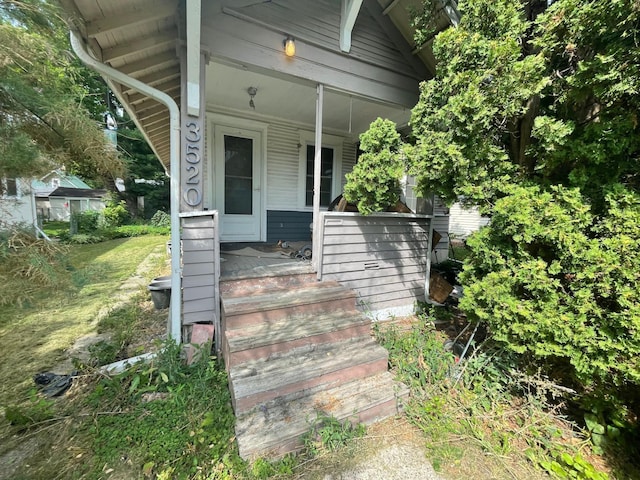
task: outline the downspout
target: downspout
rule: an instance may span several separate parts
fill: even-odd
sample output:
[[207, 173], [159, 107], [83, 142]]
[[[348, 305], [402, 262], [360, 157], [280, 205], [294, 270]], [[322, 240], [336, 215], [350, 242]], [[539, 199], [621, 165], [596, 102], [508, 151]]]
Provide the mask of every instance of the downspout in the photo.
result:
[[111, 67], [101, 63], [91, 57], [77, 32], [71, 30], [70, 39], [73, 50], [82, 62], [102, 75], [126, 86], [134, 89], [163, 104], [168, 108], [170, 116], [170, 182], [171, 194], [170, 198], [171, 220], [171, 282], [170, 337], [179, 344], [181, 340], [181, 312], [182, 298], [181, 291], [180, 240], [179, 196], [180, 182], [180, 112], [177, 104], [170, 96], [154, 88]]

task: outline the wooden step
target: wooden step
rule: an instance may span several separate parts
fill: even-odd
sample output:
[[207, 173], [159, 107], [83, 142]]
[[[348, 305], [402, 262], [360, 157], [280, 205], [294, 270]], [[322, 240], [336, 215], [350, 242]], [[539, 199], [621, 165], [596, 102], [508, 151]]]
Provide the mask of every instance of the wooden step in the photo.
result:
[[261, 323], [267, 321], [276, 321], [288, 316], [321, 313], [326, 311], [347, 310], [355, 308], [356, 298], [355, 292], [347, 289], [334, 282], [322, 282], [309, 286], [300, 286], [278, 291], [244, 297], [222, 298], [223, 319], [225, 331]]
[[341, 421], [349, 420], [353, 423], [364, 423], [369, 424], [397, 414], [401, 411], [408, 395], [407, 387], [393, 380], [393, 376], [387, 371], [374, 376], [338, 385], [332, 385], [327, 389], [320, 386], [275, 399], [237, 417], [236, 426], [236, 435], [241, 456], [246, 459], [262, 456], [268, 458], [276, 458], [298, 449], [302, 446], [302, 436], [309, 431], [315, 420], [320, 416], [332, 416]]
[[286, 353], [274, 355], [267, 361], [257, 360], [232, 367], [229, 371], [230, 386], [233, 406], [236, 414], [248, 411], [255, 406], [282, 396], [324, 384], [346, 383], [355, 379], [368, 377], [387, 370], [388, 352], [372, 339], [364, 337], [325, 345], [311, 345], [290, 350]]
[[230, 298], [255, 295], [258, 292], [263, 292], [282, 288], [287, 289], [304, 285], [311, 285], [319, 283], [317, 277], [317, 273], [301, 273], [297, 274], [263, 276], [257, 277], [253, 276], [249, 277], [242, 277], [226, 280], [220, 282], [220, 294], [222, 298]]
[[274, 321], [268, 321], [258, 324], [227, 331], [223, 348], [224, 357], [228, 368], [252, 360], [265, 359], [275, 354], [280, 353], [307, 345], [318, 345], [361, 337], [369, 337], [371, 332], [369, 319], [355, 310], [326, 313], [288, 317]]

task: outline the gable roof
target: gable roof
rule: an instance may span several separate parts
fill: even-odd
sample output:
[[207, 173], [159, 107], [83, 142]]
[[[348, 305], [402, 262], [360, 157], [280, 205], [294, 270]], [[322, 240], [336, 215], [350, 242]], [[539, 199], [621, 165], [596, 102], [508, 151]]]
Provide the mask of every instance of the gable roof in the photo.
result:
[[107, 194], [107, 190], [95, 189], [82, 189], [59, 187], [49, 194], [49, 197], [57, 197], [80, 198], [99, 199], [103, 199]]
[[76, 175], [68, 174], [64, 169], [55, 169], [42, 177], [38, 180], [36, 180], [31, 184], [34, 188], [51, 186], [51, 179], [58, 178], [61, 187], [65, 187], [83, 189], [88, 189], [92, 188]]

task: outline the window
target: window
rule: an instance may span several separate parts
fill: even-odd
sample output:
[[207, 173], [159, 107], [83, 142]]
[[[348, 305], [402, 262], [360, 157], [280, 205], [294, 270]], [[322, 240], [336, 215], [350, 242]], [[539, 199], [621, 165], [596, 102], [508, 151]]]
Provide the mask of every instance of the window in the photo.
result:
[[54, 188], [58, 188], [60, 185], [60, 179], [58, 178], [52, 178], [51, 181], [51, 186]]
[[[323, 133], [322, 137], [320, 183], [320, 205], [322, 209], [326, 209], [334, 198], [341, 193], [344, 180], [343, 173], [343, 146], [345, 142], [345, 137]], [[315, 133], [310, 131], [300, 131], [299, 143], [298, 188], [298, 202], [297, 207], [308, 211], [312, 209], [313, 205], [314, 162], [315, 150]]]
[[[320, 192], [320, 205], [324, 207], [328, 207], [332, 199], [333, 168], [334, 164], [334, 149], [329, 147], [322, 147], [321, 152], [321, 169]], [[306, 163], [306, 173], [305, 206], [313, 206], [314, 167], [315, 145], [307, 144]]]
[[17, 180], [14, 178], [4, 178], [0, 183], [0, 192], [1, 196], [6, 197], [17, 197], [18, 195]]

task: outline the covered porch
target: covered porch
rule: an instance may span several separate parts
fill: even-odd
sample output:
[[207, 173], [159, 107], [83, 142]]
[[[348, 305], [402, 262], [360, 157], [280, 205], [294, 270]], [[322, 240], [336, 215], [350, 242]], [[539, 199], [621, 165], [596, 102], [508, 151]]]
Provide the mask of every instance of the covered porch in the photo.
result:
[[[228, 372], [241, 455], [248, 457], [295, 450], [308, 426], [305, 419], [318, 414], [369, 423], [399, 412], [407, 392], [387, 371], [387, 353], [370, 338], [370, 320], [410, 313], [428, 290], [432, 231], [437, 218], [430, 214], [383, 214], [368, 216], [328, 211], [329, 202], [342, 193], [346, 175], [358, 160], [358, 136], [378, 117], [388, 117], [403, 129], [418, 98], [418, 83], [434, 73], [428, 48], [414, 47], [406, 11], [411, 0], [234, 1], [62, 0], [74, 26], [71, 42], [81, 59], [101, 73], [144, 134], [171, 178], [172, 245], [181, 246], [172, 250], [171, 337], [187, 343], [198, 328], [215, 333], [214, 351], [222, 354]], [[310, 242], [312, 261], [271, 260], [282, 265], [233, 265], [223, 246], [229, 242], [261, 242], [274, 245], [278, 240]]]

